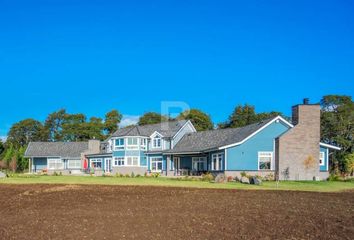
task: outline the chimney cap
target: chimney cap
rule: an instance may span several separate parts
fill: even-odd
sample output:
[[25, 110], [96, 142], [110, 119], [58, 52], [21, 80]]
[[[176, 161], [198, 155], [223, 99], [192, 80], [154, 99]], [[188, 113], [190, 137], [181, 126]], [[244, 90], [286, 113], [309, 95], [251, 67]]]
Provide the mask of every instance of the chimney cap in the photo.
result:
[[303, 100], [303, 104], [306, 105], [310, 104], [309, 103], [309, 98], [304, 98]]

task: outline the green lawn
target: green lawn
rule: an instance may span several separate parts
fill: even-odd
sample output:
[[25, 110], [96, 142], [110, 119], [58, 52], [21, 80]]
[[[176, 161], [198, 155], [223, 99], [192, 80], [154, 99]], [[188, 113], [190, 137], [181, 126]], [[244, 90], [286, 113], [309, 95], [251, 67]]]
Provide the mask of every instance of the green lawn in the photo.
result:
[[350, 190], [354, 190], [354, 182], [314, 182], [310, 181], [306, 182], [296, 181], [292, 181], [280, 182], [278, 188], [276, 182], [263, 182], [263, 186], [247, 185], [233, 182], [220, 184], [221, 183], [214, 183], [188, 180], [178, 180], [161, 177], [157, 178], [144, 178], [146, 177], [135, 178], [99, 177], [87, 176], [39, 176], [19, 175], [15, 177], [0, 179], [0, 184], [37, 184], [41, 183], [48, 184], [91, 184], [114, 185], [138, 185], [159, 186], [182, 187], [205, 188], [234, 189], [272, 190], [286, 190], [309, 191], [332, 192]]

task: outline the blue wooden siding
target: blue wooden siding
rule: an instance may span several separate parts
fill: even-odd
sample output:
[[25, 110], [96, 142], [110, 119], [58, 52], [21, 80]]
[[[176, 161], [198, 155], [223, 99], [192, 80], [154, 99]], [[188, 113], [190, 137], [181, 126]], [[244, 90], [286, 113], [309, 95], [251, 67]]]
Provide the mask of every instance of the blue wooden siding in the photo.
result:
[[[237, 146], [226, 149], [227, 154], [227, 170], [246, 170], [258, 170], [258, 151], [274, 151], [274, 142], [275, 138], [287, 131], [289, 127], [281, 122], [274, 122], [268, 126], [242, 144]], [[273, 163], [274, 161], [274, 152], [273, 154]]]
[[43, 157], [41, 158], [33, 158], [33, 162], [32, 169], [34, 171], [40, 171], [47, 168], [47, 158], [43, 158]]
[[124, 157], [125, 155], [125, 151], [114, 151], [112, 155], [114, 156], [112, 157]]
[[327, 171], [328, 155], [327, 148], [323, 147], [320, 147], [320, 152], [324, 152], [324, 165], [320, 165], [320, 171]]

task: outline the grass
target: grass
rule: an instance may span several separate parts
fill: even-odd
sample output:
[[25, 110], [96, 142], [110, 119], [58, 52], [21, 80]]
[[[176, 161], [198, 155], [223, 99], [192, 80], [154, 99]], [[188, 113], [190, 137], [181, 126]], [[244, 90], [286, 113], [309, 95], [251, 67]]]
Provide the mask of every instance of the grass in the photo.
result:
[[203, 188], [226, 189], [241, 189], [264, 190], [284, 190], [305, 191], [328, 192], [348, 191], [349, 190], [354, 191], [354, 181], [349, 182], [329, 181], [313, 182], [315, 181], [286, 181], [280, 182], [278, 188], [276, 182], [271, 181], [265, 182], [260, 186], [243, 184], [234, 182], [224, 183], [215, 183], [192, 180], [179, 180], [162, 177], [156, 178], [147, 178], [143, 177], [135, 178], [101, 177], [87, 176], [48, 176], [26, 175], [15, 175], [17, 176], [1, 179], [0, 180], [0, 184], [95, 184], [106, 185], [153, 186], [182, 187]]

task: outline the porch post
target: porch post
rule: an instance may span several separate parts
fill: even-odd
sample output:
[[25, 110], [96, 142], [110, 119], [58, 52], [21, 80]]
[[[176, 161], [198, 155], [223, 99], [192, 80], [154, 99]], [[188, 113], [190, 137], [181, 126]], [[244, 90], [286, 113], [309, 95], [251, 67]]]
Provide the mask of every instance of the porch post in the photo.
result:
[[30, 171], [27, 173], [31, 173], [31, 158], [29, 158], [28, 169], [29, 167], [28, 171]]

